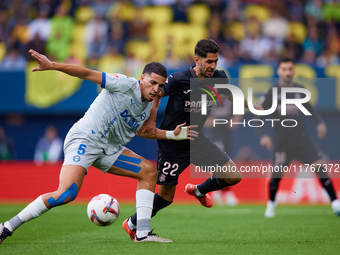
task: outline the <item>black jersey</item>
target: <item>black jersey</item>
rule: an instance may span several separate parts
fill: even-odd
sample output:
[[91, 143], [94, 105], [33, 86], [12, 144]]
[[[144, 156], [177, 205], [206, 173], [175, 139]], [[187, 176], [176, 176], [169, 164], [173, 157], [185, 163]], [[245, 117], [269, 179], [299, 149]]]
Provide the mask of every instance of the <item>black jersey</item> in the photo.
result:
[[[276, 86], [278, 95], [277, 98], [277, 107], [274, 113], [269, 116], [266, 116], [265, 119], [278, 119], [279, 121], [274, 121], [274, 135], [275, 141], [283, 141], [290, 142], [296, 138], [307, 134], [306, 129], [303, 123], [303, 114], [297, 106], [292, 104], [288, 104], [286, 110], [286, 115], [281, 115], [281, 90], [282, 86], [276, 83], [272, 88], [268, 90], [262, 98], [261, 97], [260, 103], [265, 110], [271, 108], [273, 99], [272, 95], [274, 86], [275, 88]], [[314, 108], [308, 102], [303, 104], [303, 105], [312, 115], [313, 120], [317, 123], [322, 122], [322, 118]], [[294, 127], [285, 127], [280, 123], [284, 120], [288, 120], [289, 119], [294, 119], [298, 124]], [[299, 93], [287, 93], [286, 97], [291, 99], [294, 98], [304, 98], [306, 95]], [[284, 125], [293, 126], [296, 124], [291, 121], [287, 121]], [[303, 88], [303, 86], [297, 84], [293, 84], [293, 87]]]
[[[201, 96], [203, 92], [202, 88], [206, 89], [210, 86], [213, 87], [215, 83], [229, 83], [229, 80], [224, 71], [220, 70], [215, 70], [214, 75], [209, 79], [200, 79], [196, 76], [192, 66], [182, 71], [176, 72], [170, 75], [167, 80], [162, 91], [163, 96], [168, 94], [169, 98], [162, 122], [159, 129], [172, 130], [176, 128], [176, 126], [182, 123], [186, 123], [186, 125], [198, 125], [198, 129], [194, 129], [202, 134], [203, 126], [214, 103], [212, 98], [207, 97], [207, 115], [201, 115], [201, 102], [202, 104]], [[189, 140], [176, 141], [170, 140], [158, 140], [158, 149], [166, 149], [172, 151], [176, 150], [187, 151], [189, 150]], [[229, 90], [222, 91], [218, 90], [219, 94], [230, 94]], [[210, 93], [215, 97], [218, 96], [214, 93]], [[195, 123], [190, 123], [194, 120]]]

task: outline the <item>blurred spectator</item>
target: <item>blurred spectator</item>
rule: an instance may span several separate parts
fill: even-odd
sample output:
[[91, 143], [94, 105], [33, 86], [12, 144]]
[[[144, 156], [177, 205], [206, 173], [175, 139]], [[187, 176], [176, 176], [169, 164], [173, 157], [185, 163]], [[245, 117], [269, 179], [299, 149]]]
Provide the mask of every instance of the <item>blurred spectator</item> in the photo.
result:
[[25, 14], [23, 14], [18, 17], [12, 32], [13, 36], [20, 41], [21, 44], [27, 44], [29, 40], [28, 27], [28, 19]]
[[171, 7], [173, 11], [173, 22], [188, 22], [186, 14], [188, 6], [188, 1], [184, 0], [176, 0], [176, 2], [175, 3], [171, 5]]
[[108, 9], [110, 8], [111, 2], [110, 0], [97, 0], [93, 1], [93, 8], [94, 12], [104, 17], [105, 17]]
[[283, 53], [282, 55], [288, 58], [290, 58], [296, 61], [300, 59], [302, 56], [303, 52], [303, 48], [301, 44], [297, 42], [296, 37], [293, 33], [290, 33], [285, 39], [283, 49], [284, 47]]
[[318, 30], [316, 26], [312, 26], [314, 27], [309, 27], [308, 33], [307, 37], [303, 43], [303, 46], [304, 50], [314, 51], [314, 52], [317, 56], [320, 55], [323, 49], [324, 44], [322, 39], [319, 37]]
[[328, 2], [323, 5], [322, 12], [322, 16], [324, 21], [328, 23], [329, 23], [333, 22], [338, 24], [339, 26], [340, 20], [340, 4], [338, 0], [329, 0]]
[[281, 16], [280, 17], [279, 11], [275, 8], [271, 8], [270, 17], [264, 24], [263, 22], [263, 35], [268, 37], [271, 38], [281, 39], [282, 40], [286, 35], [288, 28], [288, 23], [287, 19]]
[[288, 4], [288, 10], [289, 20], [291, 21], [300, 22], [304, 22], [304, 7], [303, 0], [290, 0], [290, 1]]
[[308, 49], [304, 51], [303, 54], [301, 61], [302, 63], [310, 65], [315, 65], [316, 57], [315, 51]]
[[227, 6], [222, 13], [222, 23], [230, 21], [239, 20], [241, 16], [242, 18], [240, 4], [238, 0], [231, 0], [229, 1]]
[[137, 8], [135, 17], [128, 23], [129, 39], [130, 40], [140, 40], [145, 41], [148, 39], [147, 36], [147, 32], [149, 25], [149, 23], [144, 20], [143, 21], [142, 9], [138, 9]]
[[339, 57], [331, 52], [330, 49], [325, 49], [322, 53], [316, 60], [316, 65], [319, 67], [324, 68], [328, 65], [339, 65], [340, 63], [340, 61]]
[[250, 63], [255, 63], [259, 62], [268, 51], [269, 50], [268, 39], [258, 36], [260, 35], [247, 33], [246, 38], [240, 42], [240, 54], [242, 61]]
[[322, 7], [323, 1], [321, 0], [309, 0], [305, 6], [305, 15], [308, 16], [316, 18], [317, 20], [321, 20], [322, 18]]
[[118, 20], [122, 22], [126, 22], [130, 21], [135, 17], [136, 13], [136, 9], [135, 7], [130, 0], [119, 0], [121, 1], [116, 1], [112, 2], [108, 10], [107, 15], [108, 19], [111, 21]]
[[5, 10], [1, 10], [0, 8], [0, 42], [6, 42], [10, 34], [10, 30], [7, 19], [7, 14]]
[[63, 143], [62, 139], [58, 137], [57, 129], [53, 126], [48, 126], [45, 131], [44, 136], [45, 137], [40, 138], [36, 146], [36, 147], [34, 155], [34, 161], [38, 164], [40, 164], [44, 162], [49, 162], [53, 163], [61, 159], [62, 151], [63, 147]]
[[54, 55], [58, 62], [62, 62], [68, 57], [70, 45], [73, 34], [74, 22], [71, 17], [67, 15], [67, 10], [63, 6], [59, 6], [56, 11], [56, 15], [51, 18], [51, 32], [47, 42], [46, 49], [48, 55]]
[[112, 45], [110, 45], [107, 50], [107, 51], [100, 59], [98, 63], [98, 69], [108, 73], [123, 73], [124, 71], [125, 59], [123, 55], [119, 52], [118, 48]]
[[113, 22], [111, 26], [109, 39], [108, 46], [109, 47], [116, 47], [118, 50], [119, 54], [124, 54], [125, 47], [126, 41], [124, 37], [123, 24], [120, 22]]
[[[221, 0], [210, 0], [212, 1], [207, 1], [209, 5], [210, 10], [212, 15], [214, 14], [218, 14], [218, 16], [221, 16], [223, 13], [226, 7], [227, 3], [227, 1]], [[230, 0], [229, 2], [231, 2]]]
[[169, 5], [174, 4], [176, 0], [150, 0], [150, 2], [149, 0], [150, 4], [155, 5]]
[[32, 49], [42, 54], [45, 54], [46, 42], [41, 39], [39, 33], [36, 33], [33, 38], [32, 40], [31, 40], [26, 44], [25, 53], [24, 53], [27, 60], [31, 60], [33, 59], [29, 53], [29, 50]]
[[328, 29], [327, 37], [325, 39], [326, 46], [330, 51], [332, 55], [335, 55], [340, 53], [340, 40], [339, 33], [335, 25], [330, 25]]
[[88, 58], [91, 59], [98, 59], [103, 55], [105, 54], [108, 40], [108, 23], [105, 21], [103, 16], [99, 13], [95, 13], [95, 17], [90, 21], [88, 22], [86, 26], [85, 39], [87, 44], [88, 54]]
[[24, 57], [20, 53], [18, 47], [12, 46], [8, 51], [8, 53], [0, 64], [0, 70], [5, 71], [25, 71], [26, 65], [26, 61]]
[[221, 45], [221, 48], [218, 63], [217, 68], [219, 69], [223, 69], [225, 70], [234, 64], [238, 64], [239, 62], [239, 45], [237, 44], [232, 47], [232, 48], [227, 44], [223, 45]]
[[51, 27], [50, 26], [50, 22], [48, 18], [50, 11], [50, 7], [47, 5], [42, 5], [39, 10], [39, 14], [37, 18], [30, 22], [28, 26], [28, 30], [29, 40], [32, 41], [36, 36], [36, 34], [38, 34], [40, 39], [45, 42], [47, 41], [50, 34]]
[[1, 126], [0, 128], [0, 161], [2, 161], [14, 159], [14, 147], [12, 141], [7, 137], [5, 132], [3, 128]]
[[139, 60], [135, 57], [133, 53], [130, 52], [129, 54], [128, 52], [125, 58], [125, 64], [124, 71], [123, 73], [128, 76], [134, 77], [140, 75], [141, 74], [143, 69], [144, 63]]

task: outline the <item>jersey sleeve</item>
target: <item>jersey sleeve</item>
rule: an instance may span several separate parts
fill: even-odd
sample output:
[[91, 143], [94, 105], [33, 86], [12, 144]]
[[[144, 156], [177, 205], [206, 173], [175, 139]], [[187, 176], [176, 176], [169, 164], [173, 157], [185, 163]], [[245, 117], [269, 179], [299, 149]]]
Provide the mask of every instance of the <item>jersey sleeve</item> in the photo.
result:
[[175, 75], [169, 75], [167, 79], [161, 92], [162, 92], [163, 95], [168, 96], [166, 95], [172, 96], [176, 94], [176, 80], [174, 76]]
[[137, 80], [133, 78], [125, 76], [126, 75], [120, 74], [110, 74], [103, 72], [102, 75], [102, 82], [101, 87], [111, 92], [116, 92], [121, 91], [119, 92], [124, 92], [130, 88], [137, 85]]

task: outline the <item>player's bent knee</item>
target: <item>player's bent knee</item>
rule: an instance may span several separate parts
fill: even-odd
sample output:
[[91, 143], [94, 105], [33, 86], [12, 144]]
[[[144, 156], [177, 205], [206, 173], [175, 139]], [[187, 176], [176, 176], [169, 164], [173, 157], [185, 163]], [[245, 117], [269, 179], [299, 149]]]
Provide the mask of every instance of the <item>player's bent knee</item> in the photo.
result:
[[153, 179], [153, 180], [157, 179], [157, 174], [158, 176], [157, 170], [153, 163], [150, 162], [150, 161], [146, 161], [143, 167], [144, 172], [143, 170], [143, 177], [145, 177], [149, 179]]
[[78, 191], [78, 187], [75, 182], [69, 188], [57, 197], [57, 199], [56, 199], [53, 197], [49, 198], [47, 201], [51, 208], [62, 205], [68, 203], [72, 201], [76, 198]]

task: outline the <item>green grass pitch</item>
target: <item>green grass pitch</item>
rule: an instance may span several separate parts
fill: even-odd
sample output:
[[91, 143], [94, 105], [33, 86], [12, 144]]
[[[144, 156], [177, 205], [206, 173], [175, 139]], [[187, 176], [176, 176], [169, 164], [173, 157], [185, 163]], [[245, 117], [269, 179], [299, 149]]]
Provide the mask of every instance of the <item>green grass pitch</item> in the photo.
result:
[[[173, 205], [160, 212], [151, 220], [151, 226], [161, 237], [170, 238], [175, 243], [136, 243], [132, 242], [122, 228], [121, 223], [135, 211], [135, 206], [121, 204], [121, 213], [117, 221], [113, 225], [105, 227], [99, 227], [90, 222], [86, 213], [86, 205], [76, 204], [72, 204], [55, 208], [39, 218], [26, 223], [0, 245], [0, 254], [32, 254], [36, 255], [45, 254], [51, 255], [56, 254], [113, 254], [161, 254], [192, 255], [203, 254], [207, 255], [222, 254], [339, 254], [340, 248], [340, 218], [336, 218], [333, 214], [330, 206], [278, 206], [276, 218], [269, 219], [263, 218], [265, 206], [255, 206], [242, 205], [234, 207], [216, 206], [208, 209], [198, 205]], [[20, 205], [8, 205], [0, 204], [0, 222], [7, 220], [19, 212], [24, 207]]]

